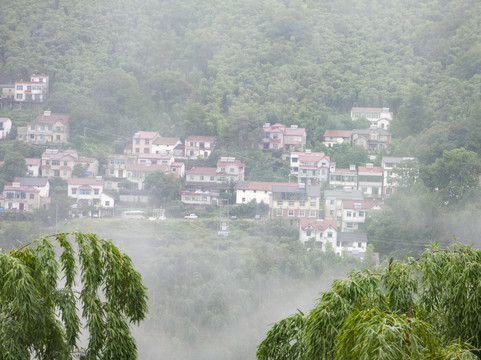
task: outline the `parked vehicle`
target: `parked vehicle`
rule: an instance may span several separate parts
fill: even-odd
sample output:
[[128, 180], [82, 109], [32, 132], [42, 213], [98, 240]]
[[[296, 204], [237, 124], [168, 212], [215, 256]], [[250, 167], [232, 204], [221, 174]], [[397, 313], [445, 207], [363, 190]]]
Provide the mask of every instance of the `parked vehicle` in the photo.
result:
[[184, 218], [189, 219], [197, 219], [198, 217], [195, 213], [191, 213], [191, 214], [185, 216]]

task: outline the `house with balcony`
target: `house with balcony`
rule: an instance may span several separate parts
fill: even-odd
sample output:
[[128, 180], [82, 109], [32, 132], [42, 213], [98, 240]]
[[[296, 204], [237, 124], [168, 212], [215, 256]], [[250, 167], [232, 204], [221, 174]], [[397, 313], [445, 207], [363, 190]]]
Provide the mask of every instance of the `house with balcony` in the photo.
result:
[[186, 171], [186, 175], [185, 186], [186, 190], [199, 190], [203, 191], [210, 190], [208, 191], [216, 190], [220, 192], [227, 190], [230, 183], [237, 183], [244, 180], [245, 168], [245, 164], [233, 157], [222, 157], [218, 160], [216, 168], [210, 167], [194, 167]]
[[286, 183], [288, 184], [274, 185], [272, 187], [272, 197], [269, 205], [270, 215], [271, 219], [280, 219], [289, 220], [292, 225], [299, 224], [300, 219], [305, 218], [319, 218], [320, 198], [320, 187], [317, 185], [307, 185], [303, 183], [294, 184]]
[[18, 177], [10, 184], [5, 185], [2, 195], [3, 195], [3, 202], [2, 207], [7, 211], [32, 212], [39, 209], [46, 209], [50, 202], [49, 191], [49, 183], [47, 178], [34, 178]]
[[45, 145], [48, 144], [55, 144], [59, 145], [68, 143], [69, 139], [69, 114], [59, 113], [53, 113], [50, 111], [44, 111], [43, 115], [40, 115], [35, 122], [30, 123], [25, 127], [17, 127], [17, 140], [25, 142], [29, 144]]
[[30, 76], [30, 81], [19, 81], [15, 82], [14, 87], [15, 91], [14, 98], [16, 102], [44, 102], [48, 96], [49, 88], [49, 77], [46, 75], [36, 75], [34, 74]]
[[324, 190], [324, 218], [330, 220], [336, 220], [340, 224], [342, 220], [342, 200], [352, 200], [361, 201], [364, 199], [361, 191], [354, 189], [350, 187], [347, 187], [343, 189], [328, 190]]
[[8, 118], [0, 118], [0, 139], [5, 139], [10, 132], [12, 127], [12, 121]]
[[309, 149], [304, 152], [291, 152], [290, 157], [290, 175], [298, 178], [298, 183], [302, 183], [310, 185], [316, 184], [320, 184], [323, 182], [327, 182], [329, 178], [330, 157], [321, 152], [311, 152]]
[[211, 136], [190, 136], [185, 139], [185, 152], [184, 157], [191, 159], [204, 158], [204, 159], [209, 157], [215, 146], [215, 137]]
[[98, 217], [110, 216], [113, 215], [115, 202], [114, 203], [114, 198], [105, 193], [104, 192], [104, 180], [100, 177], [95, 178], [71, 178], [67, 180], [68, 184], [68, 196], [75, 202], [72, 206], [72, 212], [73, 216]]
[[342, 232], [350, 232], [359, 231], [360, 224], [364, 223], [367, 215], [370, 211], [377, 210], [381, 210], [383, 206], [382, 201], [366, 200], [342, 200], [342, 211], [341, 220], [338, 225]]
[[221, 199], [220, 192], [216, 191], [212, 191], [206, 190], [207, 191], [197, 190], [186, 190], [181, 192], [181, 199], [182, 203], [196, 207], [201, 208], [211, 205], [214, 206], [219, 206]]
[[383, 196], [393, 194], [399, 188], [411, 186], [417, 179], [419, 175], [419, 165], [414, 157], [389, 157], [386, 156], [382, 157], [381, 166], [383, 170]]
[[106, 167], [105, 176], [110, 178], [127, 179], [127, 166], [136, 163], [137, 159], [137, 155], [127, 154], [114, 154], [108, 156], [107, 164]]
[[326, 244], [330, 243], [334, 251], [336, 249], [337, 237], [337, 226], [336, 221], [332, 220], [328, 220], [319, 218], [301, 218], [299, 224], [299, 240], [303, 243], [314, 240], [314, 246], [322, 251], [326, 251]]
[[383, 168], [379, 166], [375, 166], [371, 163], [369, 163], [364, 166], [358, 166], [358, 188], [362, 193], [364, 197], [374, 199], [381, 199], [383, 192]]
[[285, 151], [303, 151], [306, 144], [306, 132], [305, 128], [300, 128], [296, 125], [292, 125], [289, 127], [279, 123], [273, 124], [267, 123], [263, 126], [264, 134], [263, 143], [261, 147], [266, 150], [277, 150], [281, 149]]
[[127, 180], [136, 184], [138, 190], [144, 190], [144, 182], [148, 175], [157, 171], [160, 171], [166, 174], [170, 173], [168, 165], [138, 164], [129, 164], [126, 168], [127, 177], [126, 178]]
[[391, 145], [392, 138], [392, 134], [386, 130], [373, 125], [367, 129], [356, 129], [352, 130], [351, 141], [351, 146], [362, 146], [371, 154], [379, 153], [380, 152], [385, 151], [389, 153]]
[[327, 147], [331, 147], [339, 144], [346, 143], [350, 144], [351, 140], [352, 131], [348, 130], [326, 130], [323, 136], [323, 144]]
[[42, 163], [42, 176], [49, 178], [54, 177], [60, 177], [65, 180], [71, 178], [73, 169], [79, 158], [77, 151], [72, 149], [63, 151], [59, 151], [58, 149], [47, 149], [42, 155], [41, 161]]
[[350, 165], [349, 169], [337, 168], [335, 167], [335, 163], [333, 167], [331, 162], [329, 178], [329, 186], [340, 189], [347, 188], [357, 189], [358, 182], [358, 178], [357, 169], [355, 165]]
[[392, 112], [389, 111], [389, 108], [383, 108], [361, 107], [352, 107], [350, 114], [352, 120], [364, 119], [369, 120], [370, 124], [382, 129], [388, 129], [389, 126], [392, 120], [393, 116]]

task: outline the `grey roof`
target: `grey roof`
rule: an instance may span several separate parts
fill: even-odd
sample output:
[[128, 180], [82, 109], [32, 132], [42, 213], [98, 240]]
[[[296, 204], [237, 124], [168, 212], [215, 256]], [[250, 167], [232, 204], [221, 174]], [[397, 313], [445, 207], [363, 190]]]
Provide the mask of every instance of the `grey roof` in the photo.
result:
[[45, 186], [48, 182], [48, 178], [24, 177], [17, 177], [16, 179], [15, 177], [15, 182], [19, 182], [21, 186], [34, 186], [41, 187]]
[[352, 130], [352, 134], [369, 134], [373, 131], [374, 131], [381, 135], [392, 135], [390, 132], [384, 129], [380, 128], [370, 129], [372, 128], [369, 128], [365, 129], [356, 129]]
[[320, 195], [320, 186], [318, 185], [306, 185], [305, 188], [300, 188], [299, 186], [285, 185], [273, 185], [272, 188], [272, 192], [275, 193], [301, 193], [306, 192], [308, 196], [315, 197], [319, 197]]
[[341, 200], [363, 200], [363, 198], [362, 191], [354, 189], [347, 191], [346, 191], [342, 189], [338, 189], [336, 190], [325, 190], [324, 193], [324, 198], [333, 198]]
[[413, 160], [416, 158], [412, 157], [391, 157], [385, 156], [383, 157], [382, 158], [382, 162], [385, 163], [396, 163], [396, 164], [404, 161]]
[[364, 233], [352, 232], [339, 232], [337, 235], [337, 240], [340, 241], [359, 242], [366, 242], [368, 241], [367, 236], [368, 235]]

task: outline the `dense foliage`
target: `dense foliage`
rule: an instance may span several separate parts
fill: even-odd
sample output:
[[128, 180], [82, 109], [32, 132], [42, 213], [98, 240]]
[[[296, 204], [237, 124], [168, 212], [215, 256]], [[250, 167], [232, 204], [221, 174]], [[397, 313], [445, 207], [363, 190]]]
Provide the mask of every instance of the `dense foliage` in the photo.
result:
[[263, 342], [258, 347], [257, 356], [258, 360], [327, 359], [477, 359], [481, 348], [479, 295], [481, 290], [478, 277], [481, 265], [481, 251], [458, 244], [444, 250], [435, 244], [418, 259], [410, 258], [405, 261], [391, 260], [374, 273], [368, 270], [350, 272], [346, 279], [334, 281], [330, 290], [322, 293], [317, 305], [307, 316], [301, 313], [293, 315], [273, 325]]
[[[31, 359], [32, 356], [38, 359], [66, 359], [77, 353], [82, 359], [137, 359], [137, 346], [130, 330], [130, 323], [138, 323], [145, 318], [147, 307], [146, 289], [142, 283], [141, 275], [134, 269], [131, 259], [110, 242], [99, 238], [92, 234], [75, 233], [75, 247], [70, 241], [69, 236], [65, 233], [60, 233], [53, 237], [43, 237], [9, 252], [0, 252], [0, 359]], [[83, 332], [89, 341], [83, 345], [79, 340]], [[56, 244], [60, 247], [60, 255], [56, 254]]]

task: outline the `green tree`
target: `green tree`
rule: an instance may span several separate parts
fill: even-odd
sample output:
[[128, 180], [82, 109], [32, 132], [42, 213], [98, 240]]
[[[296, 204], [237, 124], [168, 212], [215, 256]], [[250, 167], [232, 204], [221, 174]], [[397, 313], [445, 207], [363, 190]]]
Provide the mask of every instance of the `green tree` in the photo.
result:
[[437, 159], [434, 163], [426, 167], [422, 175], [425, 183], [430, 189], [440, 192], [446, 205], [455, 205], [460, 203], [467, 195], [471, 194], [473, 190], [479, 188], [479, 176], [481, 173], [481, 163], [476, 153], [462, 148], [448, 151], [444, 151], [442, 158]]
[[9, 153], [5, 156], [4, 165], [0, 168], [0, 172], [4, 180], [8, 182], [12, 182], [15, 177], [21, 177], [26, 175], [27, 171], [27, 167], [25, 159], [20, 153]]
[[478, 301], [481, 285], [478, 280], [478, 272], [481, 268], [481, 251], [458, 244], [444, 250], [434, 243], [419, 259], [409, 258], [405, 261], [389, 260], [375, 272], [357, 270], [348, 274], [346, 279], [334, 281], [330, 290], [323, 293], [315, 308], [306, 317], [300, 312], [273, 325], [256, 351], [258, 360], [322, 359], [331, 360], [344, 359], [477, 359], [481, 345], [481, 306]]
[[[13, 251], [0, 253], [0, 316], [2, 325], [0, 329], [0, 359], [7, 359], [63, 359], [70, 358], [73, 353], [79, 353], [82, 359], [135, 359], [137, 355], [136, 343], [130, 332], [130, 323], [138, 323], [145, 318], [147, 307], [146, 289], [142, 283], [141, 275], [134, 269], [131, 259], [123, 253], [110, 241], [99, 239], [93, 234], [74, 233], [76, 252], [68, 234], [60, 233], [52, 237], [42, 237]], [[83, 322], [88, 335], [88, 345], [83, 349], [78, 342]], [[61, 254], [57, 257], [55, 243], [59, 245]], [[81, 306], [80, 318], [76, 307]]]
[[182, 183], [181, 179], [177, 178], [171, 174], [166, 174], [161, 171], [155, 171], [147, 176], [144, 183], [145, 189], [149, 191], [156, 206], [164, 205], [172, 201], [177, 200], [180, 192], [182, 188]]

